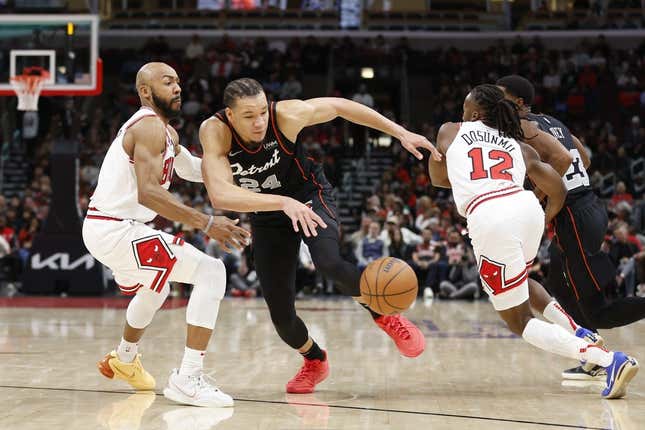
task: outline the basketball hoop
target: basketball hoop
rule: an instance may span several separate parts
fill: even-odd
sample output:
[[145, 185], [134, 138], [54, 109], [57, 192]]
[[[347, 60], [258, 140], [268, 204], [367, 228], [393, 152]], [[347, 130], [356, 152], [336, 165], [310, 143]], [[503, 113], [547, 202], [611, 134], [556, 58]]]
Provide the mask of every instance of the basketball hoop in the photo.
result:
[[50, 78], [50, 73], [41, 67], [28, 67], [23, 70], [23, 74], [11, 77], [10, 82], [18, 98], [18, 105], [17, 109], [21, 111], [38, 111], [38, 102], [40, 94], [45, 83]]

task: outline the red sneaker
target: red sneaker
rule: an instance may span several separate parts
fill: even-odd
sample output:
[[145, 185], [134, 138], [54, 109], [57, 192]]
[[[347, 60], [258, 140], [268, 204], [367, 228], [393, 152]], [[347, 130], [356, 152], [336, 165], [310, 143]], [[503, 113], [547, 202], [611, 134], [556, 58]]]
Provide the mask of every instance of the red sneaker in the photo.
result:
[[329, 366], [327, 358], [327, 354], [324, 350], [325, 360], [315, 360], [304, 359], [304, 363], [299, 372], [287, 383], [286, 388], [287, 393], [303, 394], [312, 393], [316, 385], [326, 379], [329, 374]]
[[394, 315], [383, 315], [373, 320], [376, 324], [392, 338], [401, 354], [407, 357], [417, 357], [425, 350], [425, 338], [419, 328], [402, 315], [396, 314]]

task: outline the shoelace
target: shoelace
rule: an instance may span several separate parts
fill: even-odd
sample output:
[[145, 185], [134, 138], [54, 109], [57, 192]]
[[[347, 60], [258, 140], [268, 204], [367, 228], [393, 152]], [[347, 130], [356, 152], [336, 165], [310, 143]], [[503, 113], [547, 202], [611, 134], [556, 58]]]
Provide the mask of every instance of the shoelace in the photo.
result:
[[294, 378], [293, 380], [299, 382], [308, 379], [308, 374], [311, 372], [315, 370], [316, 365], [317, 364], [312, 361], [308, 360], [306, 360], [304, 366], [298, 373]]
[[400, 318], [392, 317], [388, 320], [388, 324], [393, 331], [397, 333], [396, 334], [405, 339], [409, 339], [410, 337], [410, 333], [409, 331], [401, 321]]
[[[196, 379], [196, 385], [200, 388], [206, 388], [207, 390], [211, 390], [216, 392], [220, 390], [215, 386], [215, 380], [213, 377], [206, 375], [202, 373], [200, 376], [194, 376], [190, 377]], [[212, 384], [206, 379], [206, 378], [210, 379], [212, 382]]]

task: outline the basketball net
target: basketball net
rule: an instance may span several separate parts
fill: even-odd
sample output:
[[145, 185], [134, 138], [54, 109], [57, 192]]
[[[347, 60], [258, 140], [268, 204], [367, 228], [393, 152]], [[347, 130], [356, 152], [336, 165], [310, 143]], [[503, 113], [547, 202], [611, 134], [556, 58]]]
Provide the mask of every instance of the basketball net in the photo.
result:
[[[18, 105], [17, 109], [20, 111], [38, 111], [38, 100], [44, 84], [50, 76], [49, 72], [39, 67], [32, 67], [23, 69], [23, 74], [10, 78], [10, 82], [18, 98]], [[34, 72], [38, 72], [41, 74], [31, 74]]]

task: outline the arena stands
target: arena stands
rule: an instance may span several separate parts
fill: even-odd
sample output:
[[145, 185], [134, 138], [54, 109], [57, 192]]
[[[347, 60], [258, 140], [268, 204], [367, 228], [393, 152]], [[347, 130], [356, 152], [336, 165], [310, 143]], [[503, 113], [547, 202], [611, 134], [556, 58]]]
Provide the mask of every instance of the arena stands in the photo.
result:
[[[378, 110], [433, 140], [441, 123], [460, 119], [462, 99], [474, 83], [493, 82], [502, 75], [518, 72], [535, 82], [538, 95], [533, 109], [560, 117], [583, 142], [592, 158], [591, 172], [594, 189], [607, 200], [612, 218], [606, 244], [620, 266], [621, 294], [637, 294], [643, 281], [644, 182], [645, 108], [645, 41], [633, 49], [622, 49], [603, 37], [581, 39], [572, 46], [556, 46], [538, 37], [503, 38], [484, 49], [458, 49], [448, 45], [426, 48], [418, 41], [380, 36], [373, 39], [321, 37], [268, 38], [206, 37], [199, 31], [181, 46], [170, 43], [162, 31], [139, 46], [114, 46], [107, 43], [101, 53], [113, 60], [105, 66], [105, 90], [102, 97], [79, 104], [82, 126], [77, 137], [81, 143], [79, 202], [83, 213], [96, 182], [99, 164], [118, 127], [139, 105], [131, 85], [138, 66], [153, 59], [170, 63], [181, 75], [183, 92], [182, 118], [173, 124], [180, 134], [182, 144], [199, 155], [198, 127], [202, 120], [221, 108], [221, 93], [227, 81], [244, 75], [259, 80], [272, 100], [333, 94], [353, 99], [364, 82]], [[352, 255], [365, 234], [358, 226], [377, 222], [388, 253], [407, 259], [417, 270], [423, 285], [439, 295], [441, 282], [451, 279], [454, 268], [470, 265], [464, 222], [455, 211], [447, 192], [431, 187], [425, 166], [412, 158], [396, 144], [371, 133], [365, 137], [366, 146], [342, 120], [305, 130], [300, 139], [318, 161], [324, 162], [327, 175], [337, 188], [345, 237], [350, 238], [347, 254]], [[47, 213], [51, 189], [48, 159], [58, 118], [56, 100], [43, 98], [37, 135], [19, 143], [24, 130], [14, 131], [21, 118], [10, 118], [2, 124], [4, 173], [0, 231], [11, 250], [3, 259], [3, 278], [16, 282], [27, 259], [32, 238]], [[169, 10], [160, 16], [153, 10], [134, 10], [114, 11], [104, 25], [107, 29], [140, 28], [161, 29], [148, 23], [163, 18], [163, 28], [175, 29], [174, 19], [191, 21], [180, 29], [204, 30], [207, 20], [223, 28], [272, 29], [276, 20], [290, 30], [290, 17], [306, 26], [309, 15], [320, 30], [338, 17], [332, 11], [300, 11], [293, 17], [289, 11], [196, 11], [193, 16], [184, 11]], [[386, 31], [411, 30], [428, 31], [453, 29], [468, 31], [469, 20], [478, 21], [477, 11], [453, 13], [442, 9], [422, 13], [365, 11], [365, 29]], [[623, 9], [610, 8], [597, 14], [587, 9], [566, 12], [527, 11], [517, 28], [568, 28], [583, 12], [612, 22], [602, 28], [633, 28], [624, 22], [643, 23], [630, 10], [633, 5], [627, 1]], [[248, 253], [226, 257], [229, 274], [237, 274], [236, 290], [257, 289]], [[195, 208], [210, 207], [204, 187], [178, 181], [171, 190], [182, 200]], [[187, 231], [160, 219], [157, 226], [184, 235], [187, 241], [215, 256], [221, 253], [216, 244], [208, 242], [201, 232]], [[356, 71], [368, 66], [375, 68], [376, 80], [362, 80]], [[549, 262], [542, 258], [533, 271], [543, 277]], [[401, 61], [406, 61], [406, 87], [401, 87]], [[10, 100], [1, 101], [9, 111], [15, 111]], [[331, 288], [312, 288], [329, 293]]]

